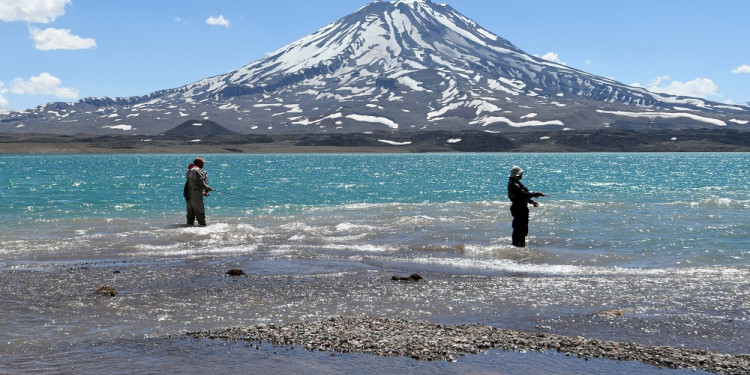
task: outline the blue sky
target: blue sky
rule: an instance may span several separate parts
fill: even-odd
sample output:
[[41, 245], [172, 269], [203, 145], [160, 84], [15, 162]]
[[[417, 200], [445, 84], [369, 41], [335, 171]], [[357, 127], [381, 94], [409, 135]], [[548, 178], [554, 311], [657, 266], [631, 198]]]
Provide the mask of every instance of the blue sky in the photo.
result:
[[[0, 0], [0, 110], [19, 110], [56, 101], [70, 102], [86, 97], [123, 97], [148, 94], [158, 90], [179, 87], [204, 78], [236, 70], [356, 10], [370, 2], [366, 0], [211, 0]], [[560, 0], [454, 0], [447, 3], [488, 30], [506, 39], [528, 53], [564, 63], [571, 67], [656, 91], [701, 97], [719, 102], [738, 103], [750, 101], [750, 45], [748, 39], [749, 0], [632, 0], [626, 1]]]

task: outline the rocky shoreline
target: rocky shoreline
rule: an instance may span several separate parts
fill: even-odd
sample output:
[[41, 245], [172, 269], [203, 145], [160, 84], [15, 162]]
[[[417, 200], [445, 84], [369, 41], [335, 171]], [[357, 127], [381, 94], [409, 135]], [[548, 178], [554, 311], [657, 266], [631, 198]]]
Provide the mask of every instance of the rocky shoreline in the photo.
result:
[[475, 354], [492, 349], [507, 351], [555, 351], [565, 355], [583, 358], [601, 358], [622, 361], [637, 361], [654, 366], [678, 369], [688, 368], [720, 374], [750, 374], [750, 354], [733, 355], [665, 346], [651, 346], [634, 343], [623, 343], [580, 337], [570, 337], [552, 334], [527, 333], [497, 328], [481, 324], [459, 325], [444, 325], [414, 320], [340, 316], [317, 322], [299, 322], [281, 325], [258, 325], [192, 332], [186, 335], [197, 338], [222, 339], [232, 341], [265, 342], [282, 346], [304, 346], [305, 350], [347, 353], [353, 352], [384, 356], [397, 356], [410, 357], [417, 360], [439, 360], [454, 361], [465, 354]]

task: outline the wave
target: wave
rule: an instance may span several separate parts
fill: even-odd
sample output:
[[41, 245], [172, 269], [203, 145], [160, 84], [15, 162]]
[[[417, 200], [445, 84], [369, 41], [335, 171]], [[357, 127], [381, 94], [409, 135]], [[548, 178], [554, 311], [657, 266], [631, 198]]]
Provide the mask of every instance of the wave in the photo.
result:
[[[189, 227], [174, 224], [175, 217], [182, 218], [183, 213], [163, 213], [157, 218], [97, 217], [56, 218], [51, 222], [38, 222], [7, 234], [1, 253], [15, 258], [34, 257], [70, 258], [78, 257], [189, 256], [204, 254], [230, 254], [272, 251], [279, 253], [302, 251], [310, 253], [368, 254], [404, 252], [421, 255], [460, 254], [468, 259], [506, 260], [523, 264], [537, 264], [618, 267], [642, 266], [652, 268], [676, 265], [747, 264], [745, 225], [741, 224], [746, 212], [736, 203], [750, 204], [747, 200], [718, 197], [707, 199], [708, 204], [730, 205], [711, 212], [689, 208], [688, 201], [651, 204], [636, 202], [578, 200], [563, 198], [545, 201], [542, 207], [532, 210], [532, 231], [528, 248], [520, 249], [510, 246], [511, 219], [504, 201], [492, 200], [403, 203], [397, 202], [346, 203], [310, 206], [268, 207], [237, 214], [215, 208], [209, 211], [209, 227]], [[721, 248], [707, 247], [719, 244]]]
[[716, 277], [744, 279], [747, 272], [747, 267], [703, 267], [646, 269], [640, 268], [610, 267], [561, 264], [542, 264], [518, 262], [510, 259], [451, 258], [417, 257], [419, 258], [409, 258], [407, 261], [424, 265], [440, 266], [443, 270], [449, 268], [490, 271], [512, 275], [537, 276], [655, 276], [673, 277], [678, 276], [689, 278], [694, 277], [704, 277], [709, 278]]

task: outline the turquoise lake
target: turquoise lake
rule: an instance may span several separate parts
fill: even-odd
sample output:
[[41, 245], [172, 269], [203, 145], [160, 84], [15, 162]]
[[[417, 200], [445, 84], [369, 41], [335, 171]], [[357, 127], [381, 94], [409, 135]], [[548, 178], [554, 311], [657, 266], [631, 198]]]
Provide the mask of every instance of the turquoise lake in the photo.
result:
[[[341, 315], [400, 316], [449, 324], [482, 323], [507, 328], [704, 349], [726, 353], [750, 353], [750, 153], [588, 153], [584, 154], [328, 154], [204, 155], [210, 185], [216, 190], [206, 200], [208, 227], [185, 228], [185, 202], [181, 195], [187, 166], [196, 155], [0, 155], [0, 170], [8, 184], [0, 192], [2, 247], [0, 251], [0, 323], [9, 329], [0, 330], [1, 371], [38, 372], [60, 363], [74, 369], [91, 365], [91, 347], [104, 346], [119, 354], [98, 353], [99, 358], [119, 358], [149, 345], [166, 350], [188, 348], [166, 338], [188, 331], [242, 324], [285, 322]], [[514, 164], [525, 168], [524, 185], [547, 194], [532, 211], [526, 249], [510, 246], [511, 220], [506, 192], [507, 175]], [[388, 282], [391, 275], [418, 272], [430, 282], [407, 290]], [[105, 283], [121, 291], [117, 299], [103, 300], [90, 294]], [[243, 268], [250, 276], [241, 280], [222, 277], [228, 268]], [[163, 368], [163, 355], [142, 358], [147, 367]], [[212, 349], [201, 354], [183, 349], [210, 362], [220, 357]], [[603, 318], [601, 311], [623, 311], [621, 319]], [[642, 367], [621, 372], [643, 373]]]

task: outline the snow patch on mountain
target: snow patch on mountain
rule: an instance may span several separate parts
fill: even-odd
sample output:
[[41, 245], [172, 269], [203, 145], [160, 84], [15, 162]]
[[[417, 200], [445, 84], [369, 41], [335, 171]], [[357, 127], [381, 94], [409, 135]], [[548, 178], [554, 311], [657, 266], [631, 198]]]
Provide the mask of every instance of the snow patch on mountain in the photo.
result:
[[396, 146], [403, 146], [412, 144], [412, 142], [410, 141], [405, 141], [401, 142], [389, 140], [379, 139], [378, 142], [384, 143]]
[[352, 114], [345, 117], [360, 122], [380, 123], [387, 126], [390, 128], [396, 129], [400, 126], [393, 121], [387, 118], [383, 117], [364, 115]]
[[609, 111], [597, 110], [597, 112], [611, 114], [619, 116], [648, 118], [650, 119], [663, 118], [667, 119], [686, 118], [707, 123], [718, 126], [726, 126], [727, 124], [723, 120], [701, 116], [690, 113], [654, 112], [638, 112], [616, 111]]
[[432, 91], [426, 89], [420, 86], [424, 83], [422, 83], [417, 81], [407, 76], [403, 76], [405, 77], [399, 77], [397, 80], [398, 82], [414, 91]]
[[121, 125], [117, 125], [103, 126], [103, 128], [107, 128], [116, 130], [129, 131], [134, 129], [132, 125], [131, 125], [119, 124]]
[[715, 108], [720, 109], [739, 110], [743, 110], [744, 108], [738, 106], [728, 105], [716, 105], [712, 107]]
[[541, 121], [537, 120], [523, 121], [519, 122], [511, 120], [506, 117], [498, 116], [487, 116], [471, 123], [475, 124], [479, 124], [484, 127], [494, 124], [499, 123], [503, 123], [509, 126], [514, 127], [522, 127], [545, 126], [551, 125], [556, 126], [566, 126], [562, 121], [558, 120]]

